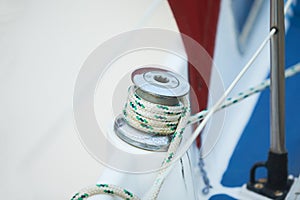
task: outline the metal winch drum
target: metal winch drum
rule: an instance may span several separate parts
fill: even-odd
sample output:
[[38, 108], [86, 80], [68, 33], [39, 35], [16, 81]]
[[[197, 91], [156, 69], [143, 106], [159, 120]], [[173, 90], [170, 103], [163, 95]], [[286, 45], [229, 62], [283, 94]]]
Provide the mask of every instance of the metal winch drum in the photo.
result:
[[[177, 74], [170, 71], [158, 68], [148, 67], [146, 68], [142, 68], [135, 70], [132, 74], [131, 79], [134, 84], [137, 88], [135, 92], [143, 99], [152, 103], [169, 106], [173, 106], [178, 104], [179, 102], [178, 98], [184, 96], [188, 93], [190, 89], [190, 85], [184, 78]], [[127, 123], [122, 115], [120, 115], [115, 119], [114, 128], [115, 132], [118, 137], [127, 143], [134, 146], [145, 150], [156, 151], [167, 151], [169, 145], [171, 141], [172, 135], [166, 135], [150, 134], [139, 130], [131, 126]]]

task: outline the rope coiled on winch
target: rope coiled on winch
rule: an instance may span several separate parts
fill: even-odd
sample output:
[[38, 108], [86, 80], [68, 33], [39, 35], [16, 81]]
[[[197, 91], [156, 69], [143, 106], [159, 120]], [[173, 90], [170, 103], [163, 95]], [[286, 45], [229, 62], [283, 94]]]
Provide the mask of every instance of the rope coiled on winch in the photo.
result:
[[185, 108], [181, 102], [176, 105], [172, 106], [168, 106], [159, 104], [152, 103], [142, 98], [137, 94], [136, 90], [137, 90], [136, 86], [131, 86], [128, 91], [129, 92], [127, 102], [125, 105], [123, 112], [123, 115], [126, 122], [135, 128], [144, 132], [152, 134], [167, 135], [174, 133], [178, 124], [180, 118]]

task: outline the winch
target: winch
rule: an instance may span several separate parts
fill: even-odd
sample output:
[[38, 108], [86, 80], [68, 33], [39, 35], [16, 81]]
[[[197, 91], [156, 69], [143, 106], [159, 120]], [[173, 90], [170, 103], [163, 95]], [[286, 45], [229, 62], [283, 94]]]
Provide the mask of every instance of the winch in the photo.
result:
[[184, 108], [178, 98], [187, 95], [190, 89], [189, 83], [180, 75], [170, 71], [160, 68], [154, 65], [155, 66], [149, 67], [139, 68], [132, 73], [131, 79], [134, 85], [129, 88], [128, 100], [123, 111], [115, 120], [114, 127], [115, 132], [122, 140], [131, 145], [145, 150], [156, 151], [167, 151], [182, 112]]

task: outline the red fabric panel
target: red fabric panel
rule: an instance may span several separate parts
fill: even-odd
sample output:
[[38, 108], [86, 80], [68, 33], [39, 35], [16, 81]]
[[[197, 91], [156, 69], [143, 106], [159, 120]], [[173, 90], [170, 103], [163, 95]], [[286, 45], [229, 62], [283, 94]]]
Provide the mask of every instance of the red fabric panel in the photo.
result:
[[[179, 28], [180, 32], [185, 34], [197, 41], [208, 53], [213, 58], [214, 50], [216, 33], [220, 7], [220, 0], [185, 0], [187, 1], [179, 0], [169, 0], [169, 4], [171, 8]], [[192, 112], [196, 112], [203, 109], [207, 108], [208, 94], [208, 86], [205, 82], [204, 79], [193, 66], [189, 62], [189, 80], [192, 87], [196, 94], [191, 96], [191, 100]], [[211, 63], [205, 67], [204, 72], [201, 68], [201, 73], [203, 76], [207, 76], [205, 80], [209, 80], [211, 69]], [[186, 45], [187, 54], [188, 58], [193, 57], [193, 52], [189, 51]], [[194, 101], [195, 97], [198, 101]], [[199, 146], [199, 140], [198, 143]]]

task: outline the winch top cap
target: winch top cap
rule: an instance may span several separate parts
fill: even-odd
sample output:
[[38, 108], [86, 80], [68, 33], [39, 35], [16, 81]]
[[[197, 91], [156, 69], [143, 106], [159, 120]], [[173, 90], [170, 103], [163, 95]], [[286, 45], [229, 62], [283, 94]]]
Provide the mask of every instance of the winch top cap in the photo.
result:
[[164, 69], [153, 67], [145, 67], [137, 69], [133, 72], [131, 78], [133, 83], [139, 88], [144, 91], [152, 94], [157, 96], [170, 97], [181, 97], [185, 95], [189, 92], [190, 88], [190, 86], [188, 82], [181, 76], [180, 75], [170, 71]]

